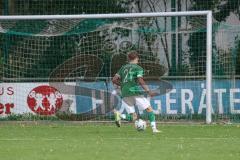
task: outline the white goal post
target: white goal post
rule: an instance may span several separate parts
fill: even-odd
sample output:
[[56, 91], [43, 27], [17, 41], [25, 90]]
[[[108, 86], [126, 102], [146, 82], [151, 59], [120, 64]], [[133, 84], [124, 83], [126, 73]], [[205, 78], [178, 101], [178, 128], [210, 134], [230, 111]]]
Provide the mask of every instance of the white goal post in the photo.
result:
[[211, 112], [212, 110], [212, 11], [187, 11], [183, 12], [167, 12], [145, 13], [130, 13], [108, 14], [92, 14], [70, 15], [28, 15], [0, 16], [0, 20], [41, 20], [62, 19], [100, 19], [104, 18], [108, 19], [117, 18], [129, 18], [150, 17], [163, 17], [184, 16], [205, 16], [207, 17], [206, 28], [207, 32], [206, 57], [206, 105], [206, 123], [209, 124], [212, 122]]

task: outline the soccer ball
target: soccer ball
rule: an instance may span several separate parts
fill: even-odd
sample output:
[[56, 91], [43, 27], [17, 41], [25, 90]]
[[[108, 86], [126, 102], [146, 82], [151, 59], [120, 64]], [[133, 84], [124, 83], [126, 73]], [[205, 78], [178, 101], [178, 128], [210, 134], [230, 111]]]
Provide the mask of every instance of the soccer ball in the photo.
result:
[[146, 121], [145, 121], [141, 119], [137, 120], [135, 122], [135, 128], [139, 131], [144, 131], [145, 130], [147, 125], [146, 126]]

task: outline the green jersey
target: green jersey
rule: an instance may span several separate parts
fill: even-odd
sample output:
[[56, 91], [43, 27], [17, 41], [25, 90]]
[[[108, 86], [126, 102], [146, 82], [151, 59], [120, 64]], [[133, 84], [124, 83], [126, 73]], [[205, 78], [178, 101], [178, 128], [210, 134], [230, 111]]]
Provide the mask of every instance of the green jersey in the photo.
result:
[[137, 95], [141, 95], [143, 92], [140, 91], [142, 90], [137, 81], [137, 78], [142, 77], [143, 77], [144, 71], [142, 67], [136, 64], [127, 64], [123, 66], [122, 66], [120, 70], [117, 73], [117, 75], [119, 75], [121, 79], [121, 96], [124, 97], [132, 96]]

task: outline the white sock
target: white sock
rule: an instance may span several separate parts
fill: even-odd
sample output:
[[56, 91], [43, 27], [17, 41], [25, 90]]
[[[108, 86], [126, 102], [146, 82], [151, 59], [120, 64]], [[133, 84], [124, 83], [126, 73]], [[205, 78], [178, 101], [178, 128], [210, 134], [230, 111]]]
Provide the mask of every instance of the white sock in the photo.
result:
[[119, 116], [123, 119], [126, 119], [126, 114], [122, 114]]
[[150, 124], [152, 128], [152, 129], [156, 129], [156, 122], [154, 121], [155, 122], [151, 122]]

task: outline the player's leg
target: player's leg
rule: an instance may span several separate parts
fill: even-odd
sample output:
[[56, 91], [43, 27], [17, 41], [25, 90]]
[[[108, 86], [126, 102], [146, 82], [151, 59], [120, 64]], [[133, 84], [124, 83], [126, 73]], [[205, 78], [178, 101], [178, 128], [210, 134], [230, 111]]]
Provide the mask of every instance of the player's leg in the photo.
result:
[[147, 112], [149, 121], [150, 121], [150, 124], [154, 133], [157, 133], [162, 132], [158, 130], [156, 126], [155, 115], [154, 114], [151, 106], [150, 106], [146, 109], [144, 110]]
[[129, 122], [134, 121], [137, 119], [137, 115], [135, 111], [135, 107], [133, 106], [128, 105], [128, 104], [123, 101], [122, 104], [124, 108], [126, 111], [126, 113], [120, 115], [121, 119], [123, 119], [127, 121], [131, 121]]
[[119, 111], [115, 110], [114, 111], [114, 117], [116, 126], [119, 127], [121, 126], [121, 116], [119, 115], [121, 115]]
[[136, 96], [136, 105], [138, 106], [139, 110], [143, 110], [141, 111], [145, 110], [147, 114], [148, 119], [150, 122], [151, 127], [153, 132], [156, 133], [160, 132], [157, 128], [155, 118], [155, 114], [154, 116], [153, 110], [148, 99], [143, 96]]
[[115, 116], [115, 122], [118, 127], [122, 126], [121, 125], [121, 119], [123, 119], [129, 121], [135, 121], [137, 118], [137, 114], [135, 113], [135, 109], [134, 104], [135, 106], [135, 101], [134, 97], [126, 97], [122, 99], [122, 107], [127, 110], [125, 111], [127, 112], [126, 114], [122, 114], [115, 110], [114, 114]]
[[[125, 109], [127, 110], [127, 113], [123, 114], [122, 115], [119, 111], [115, 110], [114, 113], [115, 118], [115, 122], [118, 128], [119, 127], [121, 126], [121, 119], [128, 121], [135, 121], [137, 118], [137, 113], [136, 115], [134, 106], [129, 107], [128, 105]], [[127, 108], [129, 109], [126, 109]]]

